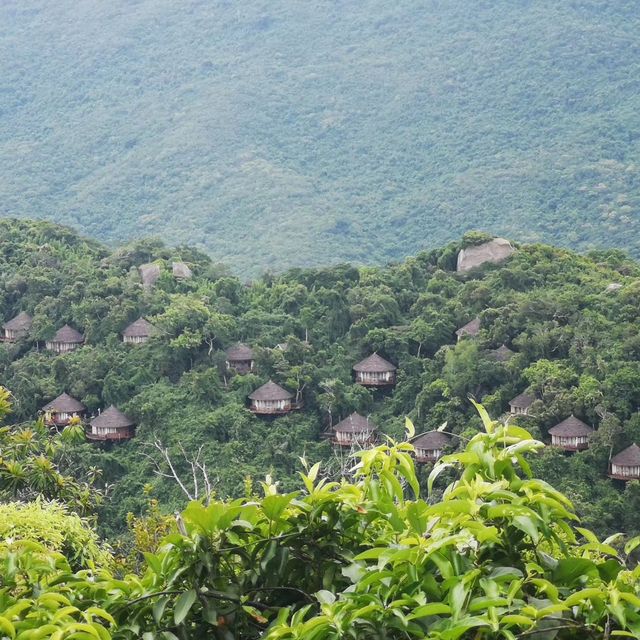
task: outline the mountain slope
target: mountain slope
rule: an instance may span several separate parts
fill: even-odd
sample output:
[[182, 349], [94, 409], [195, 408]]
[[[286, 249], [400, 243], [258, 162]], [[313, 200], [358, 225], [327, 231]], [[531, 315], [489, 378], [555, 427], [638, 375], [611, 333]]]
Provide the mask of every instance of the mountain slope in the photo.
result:
[[[0, 344], [0, 384], [12, 391], [12, 423], [30, 422], [47, 403], [65, 392], [82, 402], [93, 415], [113, 404], [137, 422], [137, 436], [129, 442], [105, 447], [85, 442], [66, 457], [80, 482], [96, 467], [105, 470], [101, 480], [111, 486], [103, 515], [104, 528], [119, 529], [129, 511], [139, 514], [148, 499], [144, 488], [149, 484], [164, 509], [180, 508], [184, 499], [175, 483], [156, 475], [152, 461], [157, 439], [170, 449], [180, 473], [191, 475], [179, 448], [194, 457], [199, 450], [220, 495], [243, 495], [268, 472], [287, 490], [297, 486], [300, 456], [327, 461], [332, 469], [342, 468], [344, 457], [334, 454], [322, 434], [354, 411], [369, 418], [382, 434], [403, 437], [404, 416], [410, 416], [420, 434], [446, 423], [448, 432], [470, 438], [481, 424], [468, 396], [481, 400], [493, 417], [509, 410], [509, 401], [523, 392], [536, 399], [530, 416], [513, 418], [547, 443], [550, 429], [572, 414], [596, 429], [588, 449], [569, 457], [549, 446], [533, 462], [535, 473], [570, 494], [585, 522], [602, 533], [640, 531], [640, 484], [618, 485], [606, 477], [609, 458], [640, 439], [640, 339], [637, 316], [640, 294], [640, 265], [614, 250], [585, 256], [543, 245], [523, 245], [504, 263], [461, 274], [454, 271], [456, 254], [472, 237], [383, 268], [337, 267], [290, 271], [276, 277], [266, 276], [247, 287], [196, 251], [168, 249], [147, 241], [112, 252], [49, 223], [0, 220], [0, 326], [23, 310], [34, 318], [26, 340]], [[248, 410], [248, 396], [270, 379], [303, 399], [304, 409], [273, 419], [258, 418]], [[375, 351], [399, 367], [396, 387], [375, 391], [354, 383], [352, 366]], [[85, 335], [84, 346], [61, 356], [44, 349], [45, 343], [66, 323]], [[253, 372], [236, 376], [226, 368], [226, 350], [241, 341], [255, 350]], [[147, 344], [124, 345], [121, 331], [142, 316], [160, 330]], [[153, 289], [143, 288], [136, 265], [153, 261], [162, 271]], [[455, 330], [478, 316], [480, 335], [456, 342]], [[192, 279], [175, 280], [170, 265], [176, 258], [190, 263]], [[514, 354], [498, 362], [495, 350], [506, 344]], [[425, 482], [429, 467], [420, 472]]]
[[524, 240], [549, 240], [573, 247], [622, 246], [639, 255], [640, 149], [640, 16], [635, 2], [594, 0], [566, 3], [503, 0], [467, 3], [361, 1], [215, 3], [199, 0], [177, 4], [165, 0], [57, 2], [23, 0], [0, 5], [0, 214], [45, 218], [69, 224], [112, 243], [154, 233], [172, 242], [193, 242], [241, 272], [339, 261], [372, 262], [399, 258], [424, 246], [436, 246], [473, 227]]

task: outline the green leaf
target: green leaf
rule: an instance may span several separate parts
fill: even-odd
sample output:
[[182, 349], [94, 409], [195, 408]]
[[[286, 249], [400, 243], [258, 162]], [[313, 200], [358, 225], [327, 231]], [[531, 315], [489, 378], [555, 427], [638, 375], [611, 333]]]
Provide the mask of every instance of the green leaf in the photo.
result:
[[599, 574], [602, 579], [607, 582], [611, 582], [615, 580], [618, 575], [624, 568], [622, 564], [617, 560], [612, 558], [597, 565]]
[[458, 618], [462, 612], [467, 593], [467, 588], [464, 582], [460, 581], [453, 587], [449, 593], [449, 600], [451, 607], [452, 614], [454, 618]]
[[160, 624], [160, 622], [164, 614], [166, 606], [170, 599], [170, 596], [162, 596], [156, 600], [152, 608], [152, 614], [156, 624]]
[[515, 527], [519, 529], [531, 537], [532, 541], [537, 544], [540, 538], [540, 535], [536, 524], [533, 519], [528, 516], [517, 516], [513, 518], [512, 523]]
[[433, 490], [433, 485], [438, 476], [445, 470], [453, 466], [453, 464], [445, 463], [437, 463], [434, 467], [429, 475], [428, 480], [428, 493], [431, 494]]
[[412, 439], [415, 435], [415, 428], [413, 423], [409, 417], [405, 417], [405, 428], [407, 435], [407, 439]]
[[428, 507], [428, 516], [439, 515], [444, 515], [464, 513], [469, 515], [475, 506], [473, 502], [467, 499], [468, 500], [448, 500], [432, 506]]
[[577, 604], [585, 602], [593, 598], [602, 598], [604, 594], [600, 589], [596, 588], [589, 588], [587, 589], [581, 590], [574, 593], [567, 598], [566, 599], [563, 604], [567, 607], [571, 607]]
[[444, 603], [439, 602], [435, 602], [424, 605], [418, 607], [409, 615], [409, 619], [413, 619], [426, 617], [436, 615], [440, 615], [449, 614], [451, 610], [450, 606]]
[[7, 618], [0, 616], [0, 630], [4, 633], [2, 634], [7, 634], [11, 639], [15, 638], [16, 632], [14, 625], [10, 622]]
[[478, 412], [481, 418], [487, 434], [493, 434], [495, 427], [495, 423], [491, 419], [489, 415], [484, 406], [476, 402], [474, 399], [470, 398], [470, 400]]
[[195, 601], [197, 596], [196, 591], [192, 589], [181, 594], [176, 600], [174, 610], [174, 621], [177, 626], [182, 623], [188, 614]]
[[627, 555], [631, 554], [639, 545], [640, 547], [640, 536], [636, 536], [628, 541], [625, 545], [624, 550]]
[[556, 584], [560, 584], [566, 586], [572, 586], [581, 578], [585, 578], [589, 575], [594, 576], [598, 576], [598, 571], [596, 565], [592, 561], [582, 558], [567, 558], [559, 560], [557, 565], [553, 573], [552, 581]]
[[264, 513], [269, 520], [278, 520], [294, 497], [294, 494], [283, 495], [279, 495], [269, 495], [264, 498], [262, 502], [262, 509]]

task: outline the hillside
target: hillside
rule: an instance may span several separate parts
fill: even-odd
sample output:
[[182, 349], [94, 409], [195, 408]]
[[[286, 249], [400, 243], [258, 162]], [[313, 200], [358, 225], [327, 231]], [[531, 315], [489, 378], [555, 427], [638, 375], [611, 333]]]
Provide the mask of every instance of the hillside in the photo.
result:
[[[141, 242], [111, 251], [48, 223], [0, 221], [0, 318], [5, 322], [24, 310], [34, 318], [27, 338], [0, 346], [0, 383], [13, 393], [12, 423], [31, 422], [45, 405], [65, 391], [85, 405], [91, 416], [113, 404], [138, 423], [136, 438], [117, 444], [79, 444], [64, 453], [67, 466], [80, 481], [102, 469], [101, 483], [109, 488], [100, 519], [102, 530], [114, 535], [123, 529], [127, 512], [143, 513], [150, 495], [159, 500], [162, 510], [178, 509], [186, 501], [175, 482], [155, 474], [153, 459], [160, 462], [154, 441], [169, 449], [180, 474], [189, 472], [179, 447], [192, 459], [200, 449], [219, 496], [242, 496], [268, 472], [284, 491], [298, 486], [299, 457], [326, 461], [336, 474], [347, 458], [322, 437], [334, 425], [354, 412], [368, 417], [380, 436], [404, 437], [404, 416], [412, 417], [419, 434], [447, 424], [446, 430], [455, 436], [446, 449], [453, 451], [482, 426], [467, 396], [475, 396], [496, 418], [509, 409], [509, 401], [523, 392], [532, 396], [531, 415], [513, 419], [549, 444], [549, 429], [573, 414], [596, 430], [586, 450], [568, 456], [549, 446], [533, 462], [535, 473], [567, 492], [587, 524], [602, 533], [640, 531], [637, 509], [628, 507], [640, 501], [638, 482], [624, 483], [607, 479], [609, 458], [640, 438], [640, 341], [637, 318], [640, 290], [640, 266], [616, 250], [584, 256], [543, 245], [523, 245], [505, 262], [462, 274], [454, 272], [458, 249], [482, 241], [478, 234], [386, 268], [357, 268], [346, 265], [266, 276], [249, 287], [220, 270], [206, 255], [185, 248], [180, 254], [155, 242]], [[270, 379], [299, 397], [305, 407], [281, 417], [265, 418], [250, 413], [247, 396]], [[398, 367], [396, 387], [377, 389], [354, 384], [352, 366], [375, 351]], [[241, 340], [254, 350], [255, 370], [242, 376], [226, 370], [226, 350]], [[43, 346], [66, 323], [83, 333], [85, 344], [71, 353], [57, 355]], [[159, 330], [146, 344], [123, 345], [121, 331], [142, 315]], [[154, 287], [145, 290], [136, 267], [153, 261], [162, 271]], [[456, 342], [455, 330], [478, 316], [480, 332]], [[183, 259], [193, 271], [192, 279], [175, 280], [169, 265]], [[505, 344], [513, 355], [500, 361], [493, 352]], [[431, 465], [421, 465], [420, 480], [424, 484]]]
[[25, 0], [0, 3], [0, 215], [48, 219], [67, 224], [113, 245], [152, 234], [172, 243], [189, 243], [230, 265], [237, 274], [256, 274], [264, 270], [342, 262], [381, 263], [443, 244], [476, 227], [522, 241], [544, 241], [575, 248], [623, 247], [640, 256], [638, 213], [640, 193], [640, 44], [640, 15], [634, 0], [561, 2], [517, 0], [465, 3], [365, 0], [355, 3], [327, 0], [313, 3], [192, 1], [178, 4], [166, 0], [55, 2]]

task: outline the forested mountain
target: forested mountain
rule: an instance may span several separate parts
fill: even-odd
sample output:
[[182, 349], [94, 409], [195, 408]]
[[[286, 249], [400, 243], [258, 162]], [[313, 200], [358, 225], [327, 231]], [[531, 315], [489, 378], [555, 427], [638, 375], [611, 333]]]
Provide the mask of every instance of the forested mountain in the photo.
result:
[[172, 243], [189, 243], [225, 261], [238, 273], [342, 262], [380, 263], [444, 244], [477, 227], [523, 241], [545, 241], [574, 248], [623, 247], [639, 256], [640, 130], [640, 17], [635, 0], [582, 0], [571, 2], [512, 0], [465, 2], [360, 1], [268, 2], [123, 0], [97, 1], [9, 0], [0, 4], [0, 215], [57, 220], [113, 244], [155, 234]]
[[[456, 272], [457, 251], [486, 240], [482, 234], [467, 234], [463, 240], [383, 268], [343, 266], [266, 275], [247, 286], [198, 251], [189, 248], [169, 249], [156, 242], [142, 241], [113, 251], [46, 222], [0, 221], [0, 317], [6, 321], [24, 311], [34, 318], [27, 338], [0, 346], [0, 384], [13, 392], [12, 423], [32, 422], [47, 403], [64, 391], [83, 403], [93, 415], [113, 404], [138, 423], [136, 438], [119, 444], [76, 444], [65, 448], [66, 465], [81, 483], [101, 469], [100, 485], [109, 485], [100, 518], [102, 530], [112, 535], [123, 530], [127, 513], [143, 514], [150, 496], [169, 512], [186, 500], [175, 481], [155, 474], [156, 464], [168, 471], [154, 442], [169, 450], [179, 474], [191, 474], [180, 447], [191, 461], [200, 453], [219, 496], [242, 496], [268, 473], [287, 491], [298, 485], [299, 457], [326, 461], [336, 474], [347, 460], [321, 436], [353, 411], [368, 417], [381, 434], [403, 439], [405, 415], [413, 419], [419, 434], [447, 423], [446, 432], [456, 435], [447, 449], [453, 451], [475, 433], [481, 424], [467, 397], [476, 397], [496, 417], [509, 410], [508, 401], [525, 391], [534, 399], [530, 414], [514, 419], [548, 444], [549, 429], [572, 414], [595, 429], [589, 449], [569, 456], [550, 446], [532, 461], [536, 474], [568, 493], [586, 523], [602, 533], [640, 531], [640, 485], [607, 479], [609, 458], [640, 438], [640, 338], [637, 315], [640, 298], [640, 266], [617, 250], [581, 255], [544, 245], [521, 245], [505, 263], [484, 265], [467, 273]], [[282, 417], [262, 418], [249, 412], [247, 396], [270, 379], [299, 397], [305, 407]], [[396, 387], [374, 390], [354, 383], [352, 366], [375, 351], [398, 367]], [[244, 376], [227, 371], [225, 350], [241, 341], [253, 348], [256, 367]], [[65, 323], [85, 336], [84, 346], [60, 356], [43, 347]], [[158, 330], [145, 345], [122, 344], [121, 331], [142, 316]], [[137, 266], [155, 263], [161, 273], [154, 286], [143, 286]], [[456, 340], [455, 331], [476, 317], [480, 320], [479, 334]], [[175, 279], [170, 266], [181, 260], [194, 272], [191, 279]], [[495, 350], [504, 345], [514, 352], [511, 358], [497, 358]], [[419, 471], [424, 484], [430, 464]]]

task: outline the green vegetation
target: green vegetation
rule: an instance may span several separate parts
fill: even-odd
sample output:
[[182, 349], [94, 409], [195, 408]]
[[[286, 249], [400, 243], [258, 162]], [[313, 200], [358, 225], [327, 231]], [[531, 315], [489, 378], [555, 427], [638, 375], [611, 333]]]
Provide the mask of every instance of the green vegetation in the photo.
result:
[[192, 0], [189, 4], [140, 0], [87, 1], [81, 4], [25, 0], [0, 3], [0, 213], [59, 221], [113, 244], [155, 234], [173, 243], [192, 243], [230, 265], [239, 273], [350, 261], [359, 264], [382, 263], [444, 244], [477, 227], [522, 241], [543, 241], [574, 248], [623, 247], [639, 257], [640, 58], [637, 39], [640, 23], [636, 0], [536, 0], [495, 0], [470, 3], [367, 0], [352, 2], [227, 1]]
[[[534, 472], [569, 495], [586, 525], [605, 536], [620, 530], [633, 534], [640, 532], [640, 483], [618, 483], [606, 478], [609, 457], [640, 438], [640, 343], [637, 318], [640, 267], [616, 250], [583, 256], [541, 245], [522, 246], [509, 261], [460, 276], [453, 271], [457, 251], [476, 236], [386, 268], [355, 268], [347, 265], [266, 276], [247, 287], [201, 253], [187, 248], [169, 249], [148, 240], [112, 252], [49, 223], [2, 221], [0, 225], [0, 318], [9, 319], [23, 309], [34, 316], [29, 339], [0, 347], [0, 382], [13, 393], [13, 431], [0, 431], [0, 476], [8, 479], [1, 496], [7, 500], [59, 497], [85, 515], [98, 510], [100, 530], [115, 541], [131, 518], [145, 518], [150, 498], [167, 514], [184, 506], [185, 494], [171, 477], [161, 450], [165, 450], [193, 495], [190, 460], [205, 463], [216, 496], [242, 497], [251, 493], [253, 484], [269, 473], [284, 491], [295, 490], [300, 457], [324, 461], [338, 475], [347, 460], [320, 436], [333, 424], [355, 411], [369, 417], [383, 435], [402, 438], [404, 416], [411, 416], [421, 433], [447, 423], [446, 431], [463, 438], [472, 436], [480, 424], [467, 398], [474, 395], [496, 416], [508, 409], [508, 401], [525, 390], [536, 397], [531, 416], [518, 418], [535, 437], [549, 443], [548, 429], [572, 413], [597, 429], [588, 450], [568, 457], [554, 448], [544, 449], [533, 463]], [[61, 438], [51, 438], [41, 425], [32, 424], [40, 408], [65, 390], [94, 412], [114, 404], [138, 422], [136, 439], [119, 445], [76, 443], [77, 429], [67, 429]], [[305, 409], [276, 419], [258, 418], [247, 410], [247, 395], [270, 378], [302, 397]], [[351, 365], [376, 350], [399, 366], [397, 387], [389, 391], [369, 390], [353, 383]], [[66, 322], [85, 333], [86, 346], [58, 357], [39, 346]], [[242, 340], [255, 350], [256, 369], [248, 375], [232, 375], [225, 367], [225, 349]], [[142, 315], [159, 328], [160, 334], [142, 346], [123, 345], [119, 332]], [[154, 261], [164, 268], [155, 288], [144, 290], [135, 266]], [[480, 335], [455, 343], [454, 330], [478, 315], [482, 321]], [[184, 259], [195, 272], [191, 280], [175, 281], [169, 267], [173, 259]], [[490, 351], [505, 342], [516, 354], [506, 362], [496, 362]], [[33, 486], [24, 470], [37, 470], [43, 477]], [[30, 445], [12, 446], [7, 439], [16, 435]], [[72, 476], [61, 495], [59, 475]], [[428, 467], [418, 474], [424, 486]]]
[[630, 557], [640, 540], [616, 537], [600, 542], [592, 532], [578, 526], [570, 501], [544, 481], [532, 478], [526, 458], [543, 446], [521, 427], [493, 422], [479, 405], [484, 428], [474, 435], [463, 452], [442, 458], [429, 477], [429, 487], [447, 467], [454, 466], [459, 477], [447, 487], [441, 500], [422, 498], [409, 444], [390, 444], [359, 453], [350, 478], [329, 482], [318, 463], [304, 471], [300, 490], [282, 494], [272, 482], [263, 482], [260, 494], [233, 501], [191, 502], [180, 518], [180, 532], [168, 535], [155, 553], [145, 553], [145, 566], [138, 574], [114, 575], [104, 568], [73, 573], [63, 557], [32, 542], [28, 547], [11, 540], [0, 543], [0, 629], [6, 637], [17, 640], [46, 637], [114, 640], [134, 638], [249, 640], [254, 638], [311, 640], [428, 638], [438, 640], [543, 637], [571, 640], [613, 637], [640, 638], [640, 569]]
[[[435, 640], [640, 638], [640, 569], [638, 565], [640, 481], [618, 482], [606, 478], [609, 457], [640, 437], [640, 341], [637, 314], [640, 298], [640, 266], [617, 249], [581, 255], [543, 245], [523, 245], [505, 262], [461, 274], [454, 272], [458, 250], [486, 239], [474, 232], [460, 241], [384, 268], [339, 266], [266, 275], [247, 287], [200, 251], [145, 240], [113, 251], [49, 223], [0, 220], [0, 316], [6, 320], [26, 310], [34, 319], [28, 336], [0, 347], [0, 399], [0, 487], [0, 637], [13, 640], [130, 639], [308, 640], [429, 638]], [[136, 438], [119, 444], [88, 444], [76, 422], [55, 435], [36, 419], [40, 407], [65, 390], [94, 412], [114, 403], [138, 422]], [[388, 439], [370, 450], [336, 452], [321, 434], [353, 411], [366, 415]], [[247, 409], [247, 395], [270, 378], [304, 400], [304, 409], [276, 418], [258, 418]], [[586, 451], [568, 455], [546, 445], [549, 429], [572, 413], [597, 428]], [[398, 365], [398, 385], [385, 391], [354, 385], [351, 365], [375, 351]], [[411, 436], [435, 428], [453, 436], [446, 455], [434, 464], [414, 465]], [[86, 344], [60, 356], [41, 347], [65, 322], [84, 332]], [[254, 348], [255, 368], [243, 376], [227, 370], [225, 350], [240, 340]], [[119, 332], [142, 315], [158, 329], [144, 345], [123, 345]], [[524, 390], [534, 398], [529, 415], [492, 422]], [[143, 288], [137, 266], [152, 262], [161, 268], [156, 286]], [[479, 316], [479, 335], [456, 340], [455, 330]], [[175, 279], [170, 266], [179, 259], [193, 270], [193, 278]], [[493, 351], [506, 344], [514, 354], [500, 361]]]

